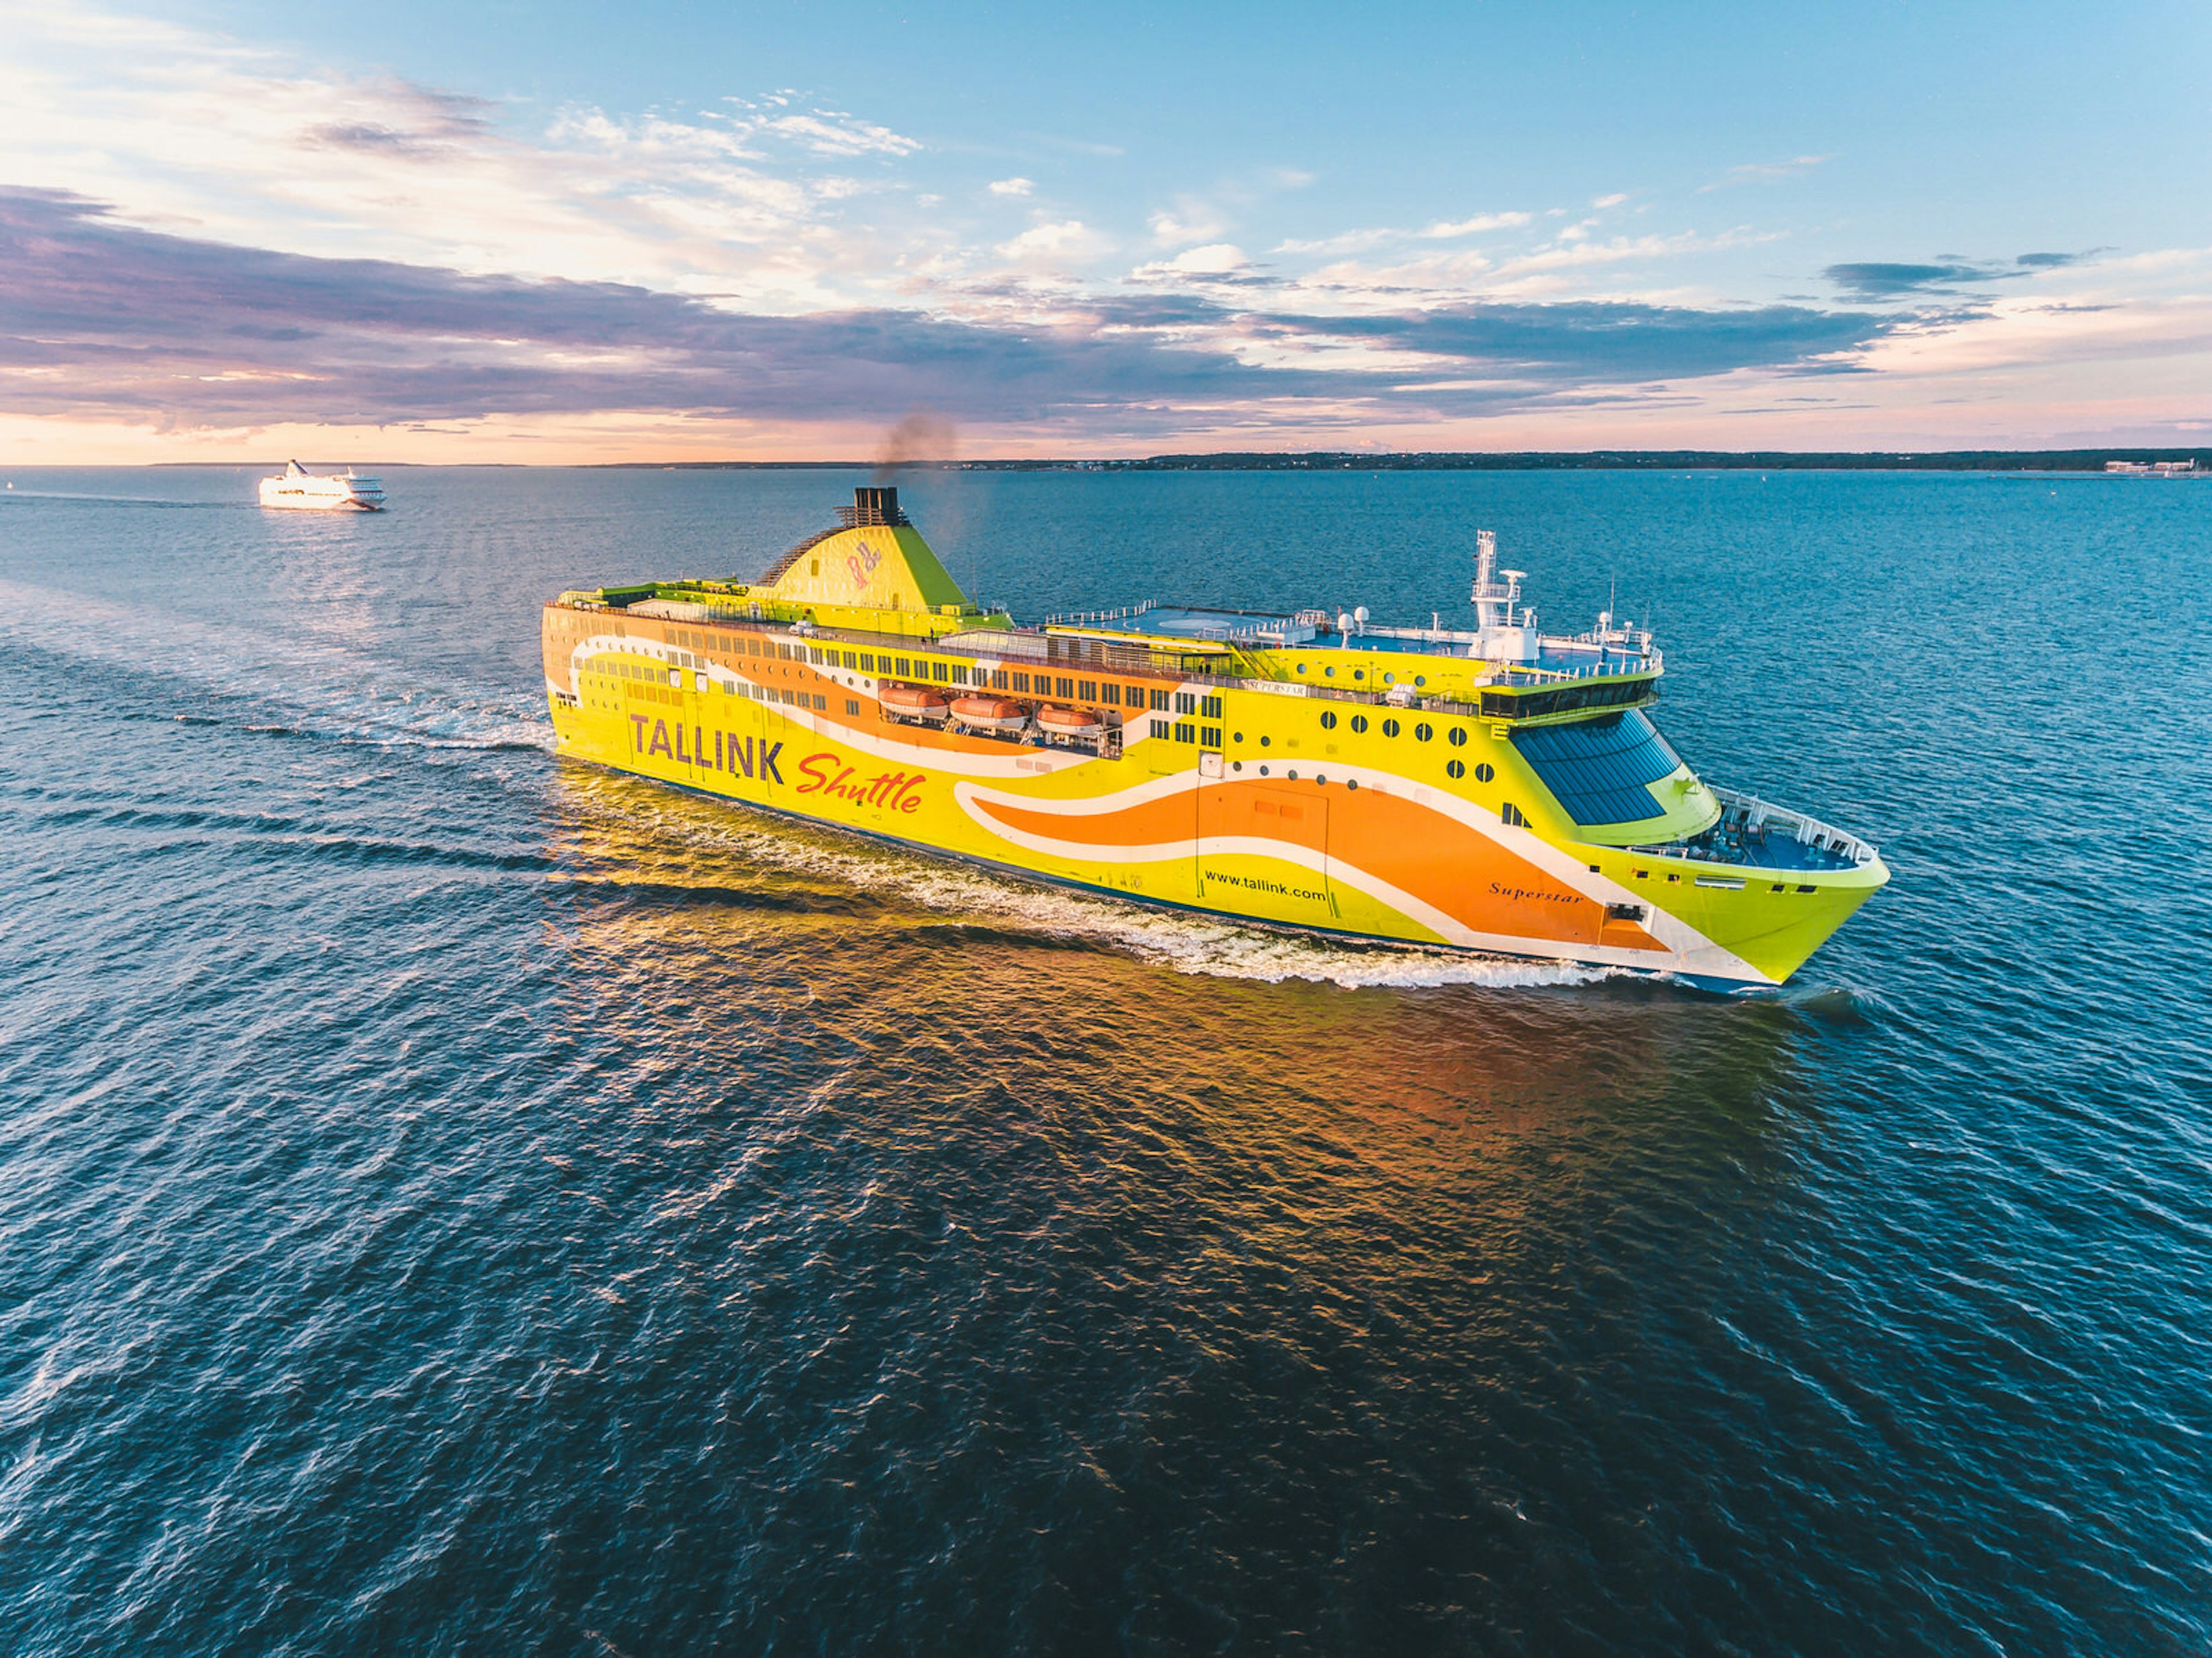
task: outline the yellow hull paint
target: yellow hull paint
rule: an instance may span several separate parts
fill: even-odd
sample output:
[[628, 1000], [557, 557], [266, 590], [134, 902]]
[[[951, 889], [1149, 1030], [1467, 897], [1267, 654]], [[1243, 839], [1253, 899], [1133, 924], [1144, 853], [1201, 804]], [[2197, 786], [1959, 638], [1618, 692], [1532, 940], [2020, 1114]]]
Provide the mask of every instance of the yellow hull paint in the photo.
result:
[[[1160, 681], [1127, 686], [1132, 704], [1114, 754], [1030, 745], [891, 719], [877, 701], [878, 676], [848, 668], [854, 656], [742, 628], [665, 629], [553, 605], [546, 616], [547, 686], [561, 754], [644, 776], [1060, 882], [1237, 918], [1393, 940], [1662, 972], [1731, 987], [1783, 981], [1887, 878], [1881, 862], [1820, 872], [1717, 865], [1589, 842], [1528, 768], [1501, 726], [1474, 718], [1375, 708], [1357, 735], [1335, 716], [1347, 711], [1297, 686], [1267, 691], [1200, 677], [1156, 714]], [[1681, 793], [1703, 793], [1684, 773]]]

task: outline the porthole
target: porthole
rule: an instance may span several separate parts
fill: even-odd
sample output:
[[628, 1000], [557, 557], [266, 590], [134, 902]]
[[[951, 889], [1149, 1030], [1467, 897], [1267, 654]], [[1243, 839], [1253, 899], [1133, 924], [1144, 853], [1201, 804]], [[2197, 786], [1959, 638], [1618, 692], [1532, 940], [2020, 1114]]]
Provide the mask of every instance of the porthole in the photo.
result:
[[1328, 730], [1334, 729], [1338, 723], [1337, 715], [1332, 711], [1324, 711], [1320, 717], [1320, 722], [1323, 729]]
[[1425, 723], [1415, 726], [1413, 735], [1417, 740], [1425, 743], [1431, 739], [1433, 733], [1433, 729], [1429, 724]]
[[1334, 677], [1336, 670], [1334, 665], [1328, 665], [1324, 670], [1325, 677]]
[[1354, 679], [1364, 681], [1365, 674], [1365, 670], [1355, 670], [1353, 676]]
[[1287, 771], [1285, 774], [1288, 780], [1297, 780], [1298, 774], [1295, 768]]
[[1396, 683], [1395, 673], [1386, 672], [1382, 677], [1383, 682], [1386, 685]]
[[1346, 787], [1351, 791], [1357, 791], [1358, 785], [1356, 779], [1347, 779]]
[[1320, 785], [1326, 785], [1327, 780], [1326, 774], [1317, 775], [1316, 780]]
[[1417, 687], [1425, 687], [1426, 683], [1425, 676], [1416, 676], [1415, 683]]
[[1241, 772], [1243, 767], [1241, 762], [1232, 762], [1231, 768], [1232, 771]]
[[1464, 746], [1468, 739], [1466, 728], [1455, 726], [1448, 731], [1448, 739], [1454, 747]]
[[1354, 714], [1350, 720], [1350, 728], [1355, 733], [1364, 733], [1370, 726], [1367, 717], [1363, 714]]
[[1297, 671], [1301, 674], [1307, 672], [1307, 665], [1304, 663], [1300, 663], [1297, 665]]
[[1400, 722], [1394, 719], [1386, 719], [1382, 725], [1382, 733], [1387, 738], [1394, 738], [1399, 734], [1401, 730]]
[[1260, 744], [1264, 748], [1271, 745], [1271, 738], [1263, 734], [1260, 739]]
[[1233, 734], [1232, 740], [1237, 743], [1240, 743], [1244, 740], [1243, 732], [1237, 732]]
[[1448, 776], [1455, 780], [1464, 776], [1466, 769], [1464, 762], [1457, 758], [1453, 758], [1447, 762], [1446, 770]]
[[1263, 764], [1259, 767], [1259, 772], [1261, 776], [1266, 776], [1269, 774], [1269, 768], [1267, 765]]
[[1486, 783], [1492, 780], [1494, 774], [1493, 768], [1486, 762], [1478, 763], [1474, 770], [1474, 774], [1478, 781]]

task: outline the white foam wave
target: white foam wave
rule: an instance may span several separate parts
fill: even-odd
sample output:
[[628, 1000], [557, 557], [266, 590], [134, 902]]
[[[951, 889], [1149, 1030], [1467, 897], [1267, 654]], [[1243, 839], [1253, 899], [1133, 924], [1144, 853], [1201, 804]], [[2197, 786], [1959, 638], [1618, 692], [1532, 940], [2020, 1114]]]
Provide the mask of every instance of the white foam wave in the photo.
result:
[[325, 640], [287, 637], [240, 623], [214, 624], [165, 609], [144, 608], [0, 581], [0, 623], [13, 638], [67, 658], [153, 673], [196, 687], [214, 701], [243, 701], [256, 710], [246, 725], [283, 727], [382, 745], [484, 750], [524, 746], [552, 750], [552, 728], [536, 701], [507, 684], [428, 682], [424, 677]]
[[1185, 974], [1269, 982], [1306, 980], [1347, 988], [1528, 987], [1588, 984], [1611, 976], [1611, 969], [1573, 963], [1516, 958], [1434, 947], [1361, 943], [1279, 930], [1022, 880], [981, 867], [782, 823], [739, 809], [707, 817], [687, 816], [687, 832], [704, 835], [748, 861], [880, 893], [889, 891], [933, 912], [1056, 938], [1108, 945]]

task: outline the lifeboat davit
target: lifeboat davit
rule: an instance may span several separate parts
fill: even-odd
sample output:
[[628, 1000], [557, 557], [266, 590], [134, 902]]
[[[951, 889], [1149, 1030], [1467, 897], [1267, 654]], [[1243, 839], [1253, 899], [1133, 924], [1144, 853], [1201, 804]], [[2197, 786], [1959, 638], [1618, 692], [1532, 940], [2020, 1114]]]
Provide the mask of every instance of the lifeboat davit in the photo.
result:
[[1017, 731], [1027, 723], [1027, 714], [1021, 704], [1008, 698], [986, 695], [965, 695], [953, 700], [950, 710], [951, 717], [965, 726], [987, 731], [1000, 732]]
[[1038, 709], [1035, 718], [1040, 729], [1051, 735], [1062, 737], [1094, 738], [1104, 735], [1107, 727], [1095, 713], [1048, 705]]
[[947, 718], [948, 704], [945, 696], [926, 687], [889, 684], [881, 687], [878, 698], [886, 712], [901, 717], [933, 721], [943, 721]]

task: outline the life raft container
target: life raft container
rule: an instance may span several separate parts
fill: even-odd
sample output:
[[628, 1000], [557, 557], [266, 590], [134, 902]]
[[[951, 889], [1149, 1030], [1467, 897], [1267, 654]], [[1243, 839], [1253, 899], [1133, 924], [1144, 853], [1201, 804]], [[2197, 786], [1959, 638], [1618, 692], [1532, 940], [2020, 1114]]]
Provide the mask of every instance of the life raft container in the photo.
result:
[[1048, 706], [1039, 708], [1035, 719], [1040, 729], [1052, 735], [1068, 737], [1095, 738], [1104, 734], [1106, 728], [1102, 720], [1094, 712]]
[[941, 694], [925, 687], [887, 684], [881, 687], [878, 698], [886, 712], [901, 717], [940, 722], [947, 718], [948, 701]]
[[1020, 703], [1004, 697], [983, 695], [966, 695], [953, 700], [950, 711], [952, 717], [963, 726], [985, 731], [1003, 732], [1019, 730], [1027, 722], [1027, 714]]

